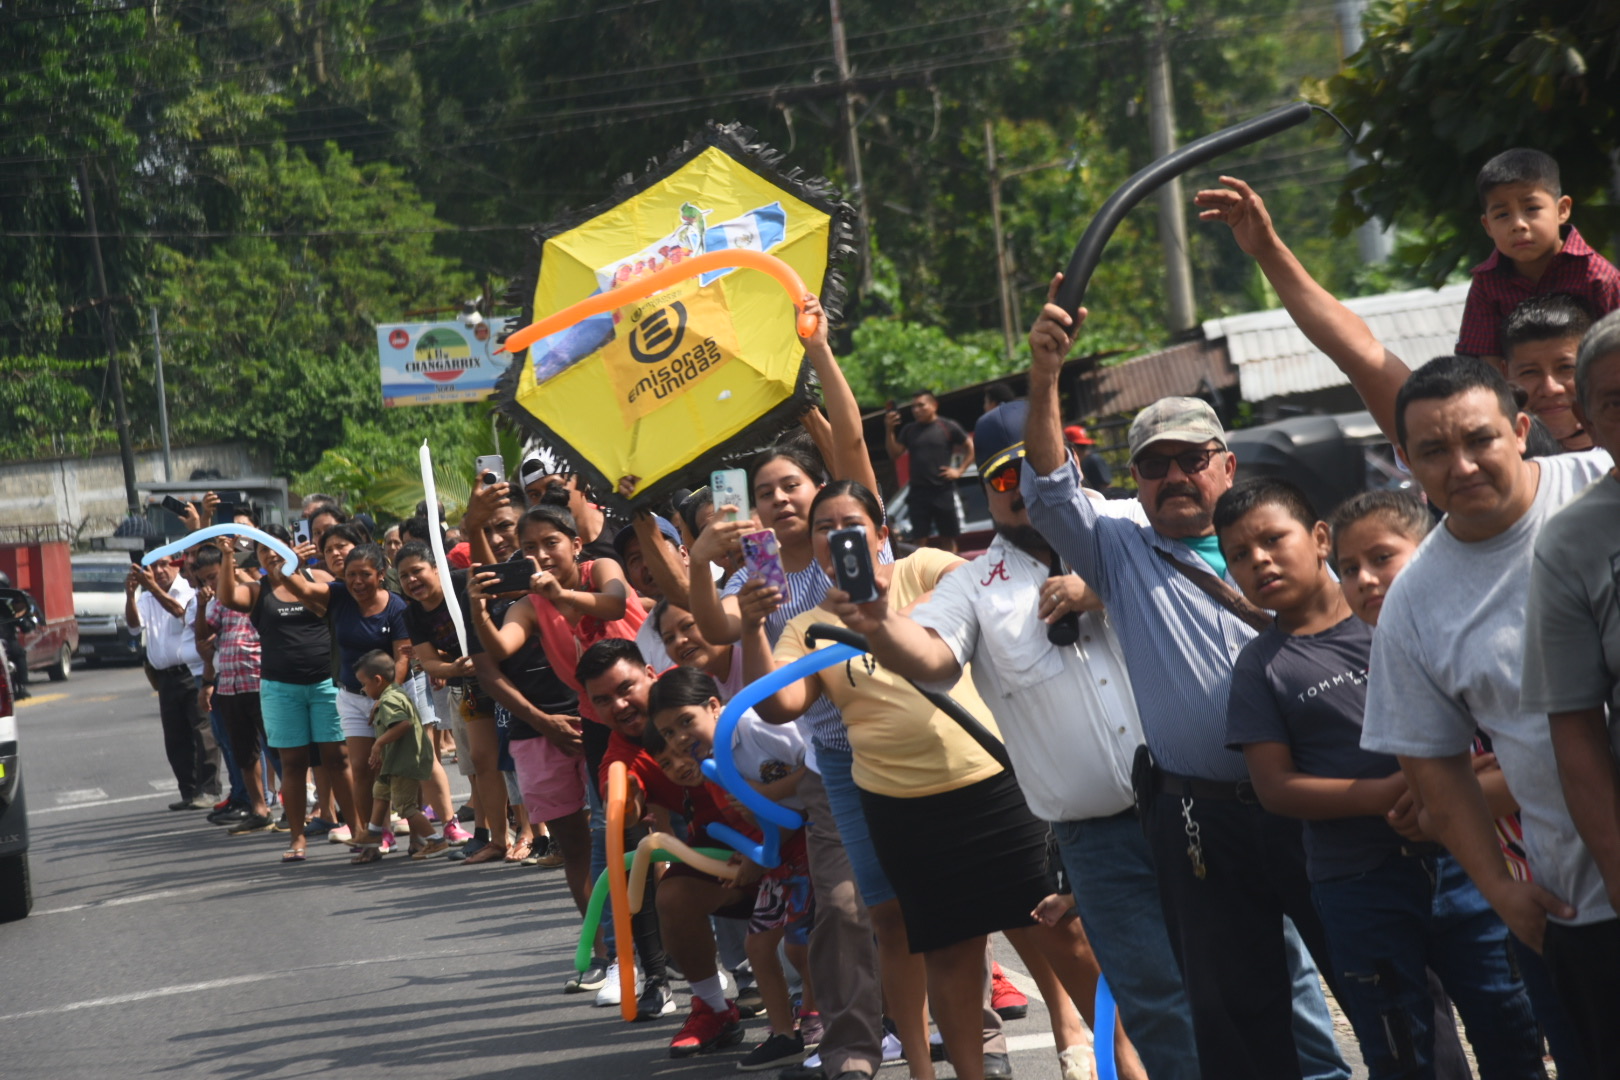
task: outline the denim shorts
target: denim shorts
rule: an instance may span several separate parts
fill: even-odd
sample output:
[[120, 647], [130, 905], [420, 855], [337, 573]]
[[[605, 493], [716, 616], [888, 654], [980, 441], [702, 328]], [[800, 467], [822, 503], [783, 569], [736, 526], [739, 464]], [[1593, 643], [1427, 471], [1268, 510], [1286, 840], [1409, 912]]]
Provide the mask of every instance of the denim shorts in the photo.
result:
[[852, 778], [852, 751], [828, 748], [818, 743], [815, 748], [818, 766], [836, 824], [864, 902], [869, 907], [895, 899], [896, 894], [879, 862], [868, 828], [859, 791]]

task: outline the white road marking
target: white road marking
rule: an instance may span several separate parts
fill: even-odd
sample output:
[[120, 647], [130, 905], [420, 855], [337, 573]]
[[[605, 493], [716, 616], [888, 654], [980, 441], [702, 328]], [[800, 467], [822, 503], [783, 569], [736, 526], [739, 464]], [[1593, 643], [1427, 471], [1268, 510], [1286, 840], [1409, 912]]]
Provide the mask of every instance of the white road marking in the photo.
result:
[[141, 795], [107, 799], [91, 802], [76, 803], [40, 809], [29, 809], [30, 817], [36, 817], [46, 814], [112, 805], [124, 803], [162, 798], [167, 796], [154, 794]]
[[1017, 1052], [1044, 1049], [1052, 1053], [1056, 1054], [1056, 1046], [1051, 1032], [1006, 1036], [1009, 1052]]
[[55, 801], [59, 804], [81, 804], [103, 800], [107, 799], [107, 794], [103, 789], [99, 788], [79, 789], [61, 792], [55, 794]]
[[32, 912], [33, 917], [66, 913], [89, 909], [120, 906], [205, 892], [220, 891], [268, 883], [276, 879], [270, 876], [243, 880], [234, 879], [152, 892], [112, 898]]
[[15, 1021], [101, 1007], [134, 1003], [159, 998], [214, 990], [253, 983], [269, 978], [288, 977], [314, 971], [404, 962], [454, 956], [469, 955], [478, 950], [464, 949], [398, 955], [304, 966], [278, 971], [247, 974], [194, 983], [174, 985], [80, 1001], [0, 1016], [0, 1022]]
[[149, 781], [150, 786], [157, 791], [165, 793], [175, 789], [176, 785], [173, 779], [162, 779]]

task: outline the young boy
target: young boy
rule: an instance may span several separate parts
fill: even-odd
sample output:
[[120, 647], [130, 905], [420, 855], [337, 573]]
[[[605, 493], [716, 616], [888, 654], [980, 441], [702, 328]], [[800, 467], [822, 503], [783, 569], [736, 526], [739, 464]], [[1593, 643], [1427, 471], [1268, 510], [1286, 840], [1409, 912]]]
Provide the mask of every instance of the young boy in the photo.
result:
[[1476, 185], [1483, 212], [1480, 221], [1496, 246], [1489, 258], [1471, 270], [1473, 276], [1455, 352], [1488, 360], [1501, 368], [1506, 354], [1501, 339], [1504, 320], [1518, 304], [1529, 297], [1557, 293], [1571, 294], [1596, 318], [1620, 306], [1620, 271], [1585, 243], [1576, 229], [1568, 224], [1573, 200], [1562, 193], [1558, 163], [1548, 155], [1533, 149], [1515, 148], [1493, 157], [1478, 173]]
[[1526, 298], [1513, 309], [1503, 324], [1502, 342], [1507, 380], [1525, 395], [1524, 409], [1540, 420], [1559, 445], [1559, 452], [1591, 449], [1594, 440], [1575, 414], [1576, 393], [1575, 376], [1577, 354], [1582, 338], [1593, 322], [1592, 317], [1577, 299], [1563, 292]]
[[[407, 692], [394, 682], [395, 658], [381, 650], [373, 650], [356, 661], [355, 671], [367, 696], [374, 701], [371, 718], [376, 737], [369, 761], [379, 774], [373, 792], [377, 807], [369, 829], [374, 837], [386, 826], [389, 806], [408, 823], [413, 842], [412, 859], [423, 860], [443, 854], [451, 845], [423, 814], [420, 802], [420, 781], [431, 777], [434, 760], [433, 745]], [[382, 858], [378, 843], [361, 841], [359, 853], [350, 861], [356, 864], [374, 863]]]
[[1433, 1074], [1435, 1029], [1425, 967], [1434, 969], [1458, 1009], [1486, 1075], [1541, 1078], [1541, 1042], [1527, 995], [1508, 953], [1508, 931], [1453, 858], [1437, 846], [1398, 835], [1385, 816], [1407, 790], [1396, 759], [1360, 749], [1373, 629], [1353, 614], [1329, 567], [1332, 538], [1301, 491], [1284, 481], [1262, 478], [1241, 482], [1219, 499], [1213, 520], [1230, 572], [1250, 601], [1276, 613], [1276, 625], [1245, 646], [1234, 668], [1227, 723], [1229, 744], [1243, 751], [1259, 801], [1274, 813], [1303, 819], [1307, 871], [1328, 938], [1339, 998], [1350, 1018], [1372, 1079]]
[[[782, 838], [780, 865], [762, 871], [750, 863], [743, 878], [756, 880], [746, 948], [770, 1024], [770, 1035], [739, 1062], [738, 1069], [749, 1072], [803, 1061], [807, 1045], [820, 1042], [820, 1024], [808, 975], [804, 981], [801, 1013], [795, 1017], [785, 975], [776, 951], [785, 938], [788, 958], [800, 973], [808, 973], [808, 931], [814, 915], [806, 845], [802, 828]], [[691, 668], [677, 668], [661, 677], [649, 702], [650, 721], [643, 731], [643, 745], [674, 782], [689, 787], [706, 785], [729, 825], [750, 836], [760, 836], [758, 823], [728, 791], [703, 779], [697, 763], [711, 756], [720, 708], [717, 685], [711, 676]], [[762, 796], [802, 812], [803, 808], [795, 793], [805, 770], [806, 745], [795, 727], [767, 725], [750, 710], [733, 732], [732, 749], [740, 773]]]

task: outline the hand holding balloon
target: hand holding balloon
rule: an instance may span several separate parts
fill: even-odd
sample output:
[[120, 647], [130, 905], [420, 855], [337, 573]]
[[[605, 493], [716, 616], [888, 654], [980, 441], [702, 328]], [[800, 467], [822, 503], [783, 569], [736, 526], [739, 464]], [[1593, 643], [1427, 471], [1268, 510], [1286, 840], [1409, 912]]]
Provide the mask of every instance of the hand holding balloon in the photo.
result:
[[1056, 377], [1088, 314], [1085, 308], [1081, 308], [1077, 318], [1073, 318], [1054, 301], [1063, 280], [1063, 274], [1055, 275], [1049, 287], [1047, 300], [1041, 314], [1029, 332], [1029, 341], [1032, 352], [1032, 373]]

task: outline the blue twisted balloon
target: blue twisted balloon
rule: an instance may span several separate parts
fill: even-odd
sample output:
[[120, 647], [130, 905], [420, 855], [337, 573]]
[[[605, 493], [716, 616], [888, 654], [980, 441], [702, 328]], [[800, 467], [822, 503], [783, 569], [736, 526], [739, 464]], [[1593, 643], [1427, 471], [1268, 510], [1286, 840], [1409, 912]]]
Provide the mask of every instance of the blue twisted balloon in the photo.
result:
[[711, 757], [702, 763], [702, 771], [707, 778], [721, 785], [751, 811], [762, 824], [763, 842], [757, 844], [738, 831], [720, 823], [709, 824], [705, 830], [711, 838], [728, 844], [761, 867], [772, 868], [780, 864], [780, 833], [778, 828], [792, 830], [804, 825], [803, 816], [764, 797], [745, 780], [737, 769], [732, 750], [735, 728], [744, 712], [784, 687], [807, 676], [862, 655], [861, 651], [845, 644], [834, 644], [806, 655], [747, 685], [726, 705], [717, 723]]
[[1115, 1055], [1116, 1004], [1106, 978], [1099, 973], [1097, 985], [1094, 1018], [1096, 1022], [1093, 1030], [1094, 1050], [1098, 1080], [1118, 1080], [1117, 1066]]
[[142, 566], [149, 566], [159, 560], [182, 552], [204, 541], [223, 535], [245, 536], [270, 549], [283, 559], [285, 569], [290, 573], [299, 566], [299, 561], [294, 552], [278, 539], [252, 526], [234, 523], [227, 523], [206, 527], [147, 553], [142, 560]]

